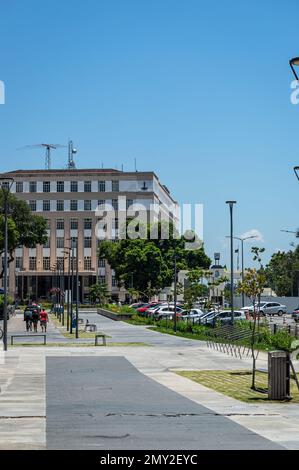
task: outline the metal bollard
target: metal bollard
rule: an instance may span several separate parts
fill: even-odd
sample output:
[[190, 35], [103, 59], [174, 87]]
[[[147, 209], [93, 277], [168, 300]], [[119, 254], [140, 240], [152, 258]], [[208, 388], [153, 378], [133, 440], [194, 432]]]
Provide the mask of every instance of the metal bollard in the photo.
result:
[[277, 323], [276, 323], [272, 326], [274, 326], [274, 334], [276, 334], [277, 330]]

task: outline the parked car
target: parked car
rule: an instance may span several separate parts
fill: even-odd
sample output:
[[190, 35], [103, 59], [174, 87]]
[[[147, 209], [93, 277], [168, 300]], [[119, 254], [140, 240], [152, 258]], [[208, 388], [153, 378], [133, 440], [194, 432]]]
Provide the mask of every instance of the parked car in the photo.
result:
[[138, 303], [134, 303], [128, 306], [131, 308], [136, 309], [145, 305], [147, 305], [147, 303], [143, 302], [136, 302]]
[[298, 322], [299, 320], [299, 307], [297, 307], [292, 313], [292, 318], [296, 321], [294, 322]]
[[[231, 312], [229, 311], [223, 311], [217, 316], [217, 320], [220, 320], [221, 324], [230, 324], [231, 322]], [[246, 320], [246, 315], [244, 311], [238, 310], [239, 311], [234, 311], [234, 321], [242, 320]]]
[[191, 311], [184, 310], [181, 315], [182, 315], [181, 319], [183, 320], [196, 319], [201, 317], [207, 313], [202, 310], [197, 308], [193, 309], [189, 310]]
[[[276, 315], [281, 316], [286, 313], [287, 313], [287, 309], [286, 306], [276, 302], [261, 302], [259, 305], [261, 315], [267, 315], [272, 316]], [[242, 311], [247, 311], [251, 314], [253, 314], [254, 308], [253, 304], [252, 306], [241, 308]], [[256, 307], [257, 309], [257, 304]]]
[[153, 316], [154, 312], [160, 308], [161, 307], [168, 306], [168, 304], [163, 302], [164, 303], [159, 303], [155, 305], [148, 308], [145, 313], [145, 316], [149, 317]]
[[[170, 319], [172, 319], [173, 318], [175, 313], [174, 310], [174, 306], [166, 306], [158, 308], [155, 312], [154, 311], [153, 317], [156, 321], [167, 318]], [[180, 317], [182, 315], [183, 309], [180, 307], [176, 307], [176, 313], [177, 317]]]
[[143, 314], [144, 316], [147, 310], [148, 309], [157, 305], [159, 303], [157, 302], [151, 302], [146, 304], [145, 304], [137, 308], [136, 310], [138, 313], [139, 314], [143, 316]]
[[[201, 318], [201, 324], [209, 326], [214, 326], [217, 321], [220, 321], [221, 324], [227, 324], [231, 323], [231, 311], [227, 310], [221, 310], [223, 311], [218, 311], [208, 312], [210, 313], [206, 316]], [[246, 320], [246, 316], [244, 311], [236, 310], [234, 310], [234, 321], [239, 320]]]

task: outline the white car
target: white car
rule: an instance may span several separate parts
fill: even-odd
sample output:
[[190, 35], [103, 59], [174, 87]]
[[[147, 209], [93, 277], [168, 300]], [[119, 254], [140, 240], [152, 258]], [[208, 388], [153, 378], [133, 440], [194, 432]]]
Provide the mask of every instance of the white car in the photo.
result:
[[[174, 306], [165, 306], [157, 309], [153, 314], [153, 318], [156, 320], [160, 320], [164, 318], [172, 319], [174, 315]], [[176, 309], [176, 313], [180, 315], [183, 311], [183, 309], [182, 308], [177, 306]]]
[[184, 310], [182, 313], [182, 315], [181, 319], [183, 320], [200, 318], [202, 316], [206, 313], [202, 310], [197, 308], [195, 308], [188, 311]]
[[[260, 315], [267, 315], [272, 316], [276, 315], [281, 316], [286, 313], [287, 313], [287, 308], [286, 306], [276, 302], [260, 302], [259, 307]], [[252, 305], [250, 306], [241, 308], [242, 311], [247, 311], [252, 314], [254, 310], [254, 306]], [[259, 305], [256, 305], [256, 311], [258, 306]]]
[[145, 312], [147, 317], [152, 317], [156, 311], [160, 308], [169, 305], [166, 303], [160, 303], [155, 305], [154, 305], [146, 310], [146, 312]]

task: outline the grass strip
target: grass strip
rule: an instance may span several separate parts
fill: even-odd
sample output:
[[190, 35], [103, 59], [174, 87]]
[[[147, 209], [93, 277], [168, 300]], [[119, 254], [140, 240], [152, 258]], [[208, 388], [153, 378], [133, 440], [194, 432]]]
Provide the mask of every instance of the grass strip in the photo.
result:
[[[50, 342], [45, 345], [44, 344], [22, 343], [18, 343], [14, 344], [9, 348], [18, 347], [73, 347], [100, 347], [104, 346], [105, 347], [103, 344], [98, 344], [98, 346], [95, 346], [94, 343], [72, 343], [68, 342], [62, 343], [50, 343]], [[150, 344], [142, 342], [110, 342], [112, 343], [107, 343], [106, 347], [130, 347], [130, 346], [137, 347], [153, 347]]]
[[[269, 400], [267, 393], [264, 393], [251, 389], [252, 371], [245, 369], [243, 370], [212, 370], [190, 371], [176, 371], [177, 374], [194, 381], [206, 387], [221, 393], [232, 398], [248, 403], [299, 403], [299, 393], [295, 381], [291, 380], [290, 392], [293, 400], [285, 400], [281, 401], [277, 400], [273, 401]], [[256, 374], [256, 387], [267, 392], [268, 382], [268, 374], [257, 371]]]

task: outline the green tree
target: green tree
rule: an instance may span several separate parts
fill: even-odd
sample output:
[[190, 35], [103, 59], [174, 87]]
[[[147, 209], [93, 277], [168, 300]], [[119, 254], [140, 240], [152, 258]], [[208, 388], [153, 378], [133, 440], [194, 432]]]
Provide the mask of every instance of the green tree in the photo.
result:
[[[148, 225], [142, 228], [145, 238], [132, 238], [132, 227], [128, 226], [122, 228], [122, 238], [116, 241], [105, 240], [100, 243], [99, 250], [99, 256], [106, 259], [115, 273], [116, 278], [126, 289], [133, 288], [150, 297], [159, 292], [165, 287], [171, 285], [173, 280], [174, 260], [175, 254], [177, 262], [177, 270], [193, 268], [195, 264], [199, 267], [204, 268], [208, 268], [212, 262], [205, 253], [202, 245], [191, 252], [185, 249], [186, 239], [182, 236], [178, 236], [172, 224], [169, 224], [169, 238], [163, 238], [162, 234], [166, 226], [161, 221], [158, 224]], [[124, 236], [125, 228], [128, 236]], [[155, 239], [151, 236], [155, 232]]]
[[187, 274], [187, 286], [184, 291], [184, 300], [186, 309], [189, 310], [192, 308], [194, 303], [200, 298], [208, 295], [209, 291], [208, 286], [202, 283], [203, 278], [207, 279], [209, 276], [209, 271], [200, 269], [191, 269]]
[[[8, 201], [9, 212], [8, 219], [8, 263], [11, 263], [14, 259], [14, 251], [18, 246], [23, 245], [28, 248], [34, 248], [38, 244], [44, 244], [47, 240], [47, 227], [46, 220], [40, 216], [32, 214], [28, 205], [25, 201], [19, 200], [14, 194], [9, 194]], [[4, 201], [3, 194], [0, 194], [0, 256], [2, 256], [4, 252]], [[4, 267], [0, 273], [0, 278], [3, 278], [4, 272]]]
[[253, 323], [251, 339], [251, 347], [253, 363], [252, 366], [252, 383], [251, 388], [255, 390], [256, 388], [255, 383], [257, 351], [256, 352], [254, 348], [256, 337], [256, 333], [257, 327], [259, 331], [260, 313], [260, 302], [261, 296], [266, 284], [266, 278], [264, 269], [262, 264], [261, 255], [265, 250], [264, 248], [252, 247], [251, 251], [253, 254], [253, 260], [258, 262], [259, 267], [258, 269], [254, 268], [247, 269], [246, 273], [243, 280], [238, 287], [239, 292], [244, 294], [251, 299], [253, 306]]
[[105, 303], [110, 296], [109, 292], [106, 285], [105, 284], [101, 284], [98, 282], [90, 286], [89, 291], [89, 297], [91, 302], [93, 303], [97, 303], [97, 302], [101, 305]]
[[298, 296], [299, 266], [299, 247], [298, 245], [294, 251], [282, 252], [274, 253], [265, 269], [266, 279], [267, 277], [267, 283], [275, 292], [279, 296]]

